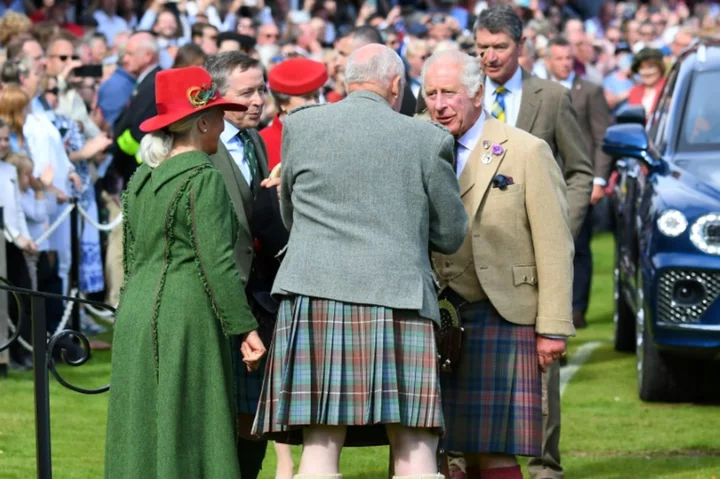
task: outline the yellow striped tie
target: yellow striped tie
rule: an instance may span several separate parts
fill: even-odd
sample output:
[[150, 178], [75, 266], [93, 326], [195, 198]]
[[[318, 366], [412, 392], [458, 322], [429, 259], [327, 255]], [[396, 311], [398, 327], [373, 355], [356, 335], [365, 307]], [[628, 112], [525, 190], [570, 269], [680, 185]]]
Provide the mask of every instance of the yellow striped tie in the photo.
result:
[[496, 87], [495, 94], [496, 98], [492, 106], [492, 115], [497, 119], [502, 122], [506, 122], [505, 108], [504, 95], [508, 92], [507, 88], [503, 86]]

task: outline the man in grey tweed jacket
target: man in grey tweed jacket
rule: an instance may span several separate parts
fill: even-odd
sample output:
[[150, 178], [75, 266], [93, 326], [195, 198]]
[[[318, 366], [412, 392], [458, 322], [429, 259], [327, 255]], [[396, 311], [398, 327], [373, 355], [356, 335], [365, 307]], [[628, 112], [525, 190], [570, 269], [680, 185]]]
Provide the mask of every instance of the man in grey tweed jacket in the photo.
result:
[[382, 45], [368, 45], [352, 53], [346, 72], [349, 96], [339, 103], [296, 109], [285, 119], [283, 133], [280, 205], [284, 223], [290, 232], [288, 248], [275, 281], [273, 293], [283, 297], [254, 431], [266, 433], [293, 426], [303, 426], [303, 452], [298, 479], [339, 479], [338, 459], [349, 428], [384, 425], [393, 451], [395, 473], [407, 479], [438, 479], [435, 455], [442, 421], [433, 321], [439, 322], [439, 311], [429, 252], [455, 252], [462, 244], [469, 224], [453, 169], [454, 139], [443, 127], [399, 114], [404, 84], [404, 66], [395, 52]]
[[291, 233], [288, 248], [275, 282], [274, 293], [290, 293], [354, 303], [379, 305], [399, 309], [419, 310], [421, 316], [438, 321], [439, 315], [428, 249], [439, 252], [456, 252], [462, 243], [468, 220], [460, 198], [458, 185], [452, 168], [454, 141], [448, 131], [436, 124], [398, 114], [384, 97], [370, 89], [355, 88], [344, 102], [300, 108], [288, 116], [283, 128], [281, 199], [281, 212], [286, 226]]

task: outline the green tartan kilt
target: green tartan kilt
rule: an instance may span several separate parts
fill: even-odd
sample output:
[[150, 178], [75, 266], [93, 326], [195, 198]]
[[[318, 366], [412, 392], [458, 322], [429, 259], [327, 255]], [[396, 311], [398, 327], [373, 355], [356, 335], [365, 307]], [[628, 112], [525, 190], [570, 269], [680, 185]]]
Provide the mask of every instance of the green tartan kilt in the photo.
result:
[[301, 442], [301, 428], [311, 425], [349, 425], [345, 446], [387, 444], [384, 425], [391, 424], [432, 429], [440, 435], [444, 428], [439, 382], [439, 372], [433, 322], [414, 313], [377, 306], [351, 304], [328, 300], [298, 296], [284, 299], [280, 306], [274, 338], [269, 352], [264, 383], [252, 433], [283, 442], [296, 443]]

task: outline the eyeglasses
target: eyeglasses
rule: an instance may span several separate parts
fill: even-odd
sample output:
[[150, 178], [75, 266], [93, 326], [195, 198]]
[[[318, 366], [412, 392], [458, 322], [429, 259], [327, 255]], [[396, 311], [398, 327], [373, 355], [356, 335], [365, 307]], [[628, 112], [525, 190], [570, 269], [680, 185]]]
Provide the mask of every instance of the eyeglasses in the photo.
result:
[[57, 96], [59, 93], [59, 88], [57, 87], [53, 87], [55, 88], [51, 88], [45, 89], [45, 93], [48, 94], [52, 94]]
[[262, 35], [265, 38], [279, 38], [280, 35], [276, 33], [266, 33]]
[[79, 60], [79, 56], [73, 55], [50, 55], [50, 58], [58, 58], [63, 62], [67, 61], [69, 59], [75, 60]]

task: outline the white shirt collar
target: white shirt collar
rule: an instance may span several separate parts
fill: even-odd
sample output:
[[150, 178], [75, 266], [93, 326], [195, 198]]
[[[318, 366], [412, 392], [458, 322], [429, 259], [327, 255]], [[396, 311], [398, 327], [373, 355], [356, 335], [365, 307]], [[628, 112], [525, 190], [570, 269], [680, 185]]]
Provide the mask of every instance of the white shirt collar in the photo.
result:
[[503, 86], [511, 93], [516, 93], [522, 91], [522, 68], [518, 67], [516, 71], [510, 79], [503, 85], [501, 85], [495, 82], [488, 77], [486, 79], [486, 90], [485, 94], [495, 95], [495, 91], [499, 86]]
[[552, 78], [555, 82], [559, 83], [568, 89], [572, 89], [576, 74], [573, 70], [570, 74], [565, 80], [560, 80], [553, 76]]
[[473, 151], [474, 150], [482, 135], [485, 118], [486, 118], [484, 110], [483, 110], [477, 121], [473, 125], [465, 134], [460, 137], [457, 141], [461, 147], [469, 151]]
[[137, 84], [140, 84], [149, 74], [152, 70], [158, 67], [158, 63], [152, 65], [147, 68], [138, 76], [137, 80]]

